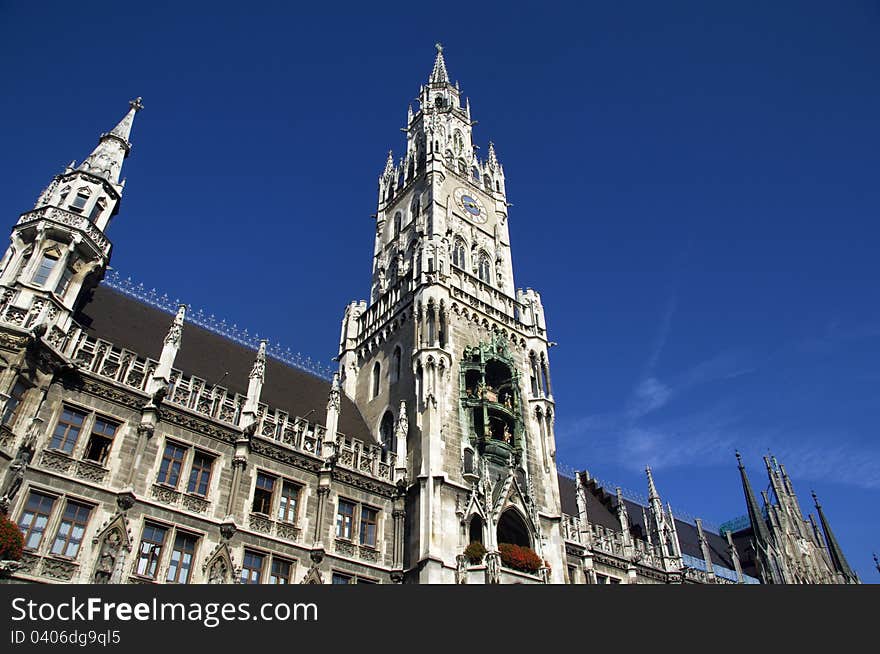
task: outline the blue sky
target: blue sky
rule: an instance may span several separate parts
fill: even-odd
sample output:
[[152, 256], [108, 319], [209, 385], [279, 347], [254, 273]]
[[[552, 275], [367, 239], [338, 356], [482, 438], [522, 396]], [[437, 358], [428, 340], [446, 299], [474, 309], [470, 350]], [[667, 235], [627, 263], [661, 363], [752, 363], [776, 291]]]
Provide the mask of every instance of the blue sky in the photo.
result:
[[444, 43], [449, 72], [471, 99], [478, 143], [494, 142], [506, 173], [516, 282], [541, 290], [556, 348], [551, 351], [560, 462], [643, 493], [645, 464], [652, 465], [665, 501], [716, 524], [745, 512], [733, 452], [740, 447], [755, 485], [765, 485], [761, 456], [770, 449], [786, 466], [805, 505], [815, 487], [850, 561], [866, 581], [880, 581], [870, 557], [880, 546], [876, 507], [880, 504], [880, 311], [877, 304], [880, 117], [880, 9], [875, 2], [632, 2], [529, 5], [478, 3], [363, 3], [304, 9], [296, 3], [91, 3], [73, 10], [69, 4], [0, 2], [0, 41], [4, 86], [0, 102], [4, 187], [0, 207], [9, 227], [68, 160], [82, 159], [139, 95], [147, 108], [136, 119], [122, 211], [110, 228], [116, 270], [318, 359], [333, 357], [344, 304], [368, 295], [376, 184], [389, 148], [401, 153], [406, 109], [430, 71], [436, 40]]

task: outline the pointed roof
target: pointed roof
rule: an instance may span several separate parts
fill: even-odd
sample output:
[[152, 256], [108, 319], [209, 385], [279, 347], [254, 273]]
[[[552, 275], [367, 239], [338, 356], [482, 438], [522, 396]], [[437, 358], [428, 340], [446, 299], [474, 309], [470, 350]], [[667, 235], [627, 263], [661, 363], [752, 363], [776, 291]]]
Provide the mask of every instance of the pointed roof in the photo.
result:
[[143, 108], [142, 99], [139, 97], [129, 102], [130, 108], [126, 114], [110, 132], [101, 135], [99, 143], [93, 151], [80, 165], [77, 169], [103, 177], [109, 181], [118, 184], [123, 160], [127, 157], [131, 149], [131, 144], [129, 140], [135, 114]]
[[741, 454], [737, 451], [736, 456], [743, 486], [749, 517], [753, 531], [759, 546], [764, 547], [770, 544], [770, 535], [752, 488], [743, 464]]
[[435, 46], [437, 53], [432, 72], [429, 78], [429, 83], [434, 84], [449, 84], [450, 80], [447, 72], [444, 58], [442, 52], [443, 52], [443, 48], [442, 44], [438, 43]]
[[660, 499], [655, 484], [653, 477], [651, 468], [648, 465], [645, 470], [647, 475], [649, 494], [649, 500]]
[[855, 575], [844, 556], [839, 544], [828, 522], [815, 492], [811, 491], [828, 547], [828, 551], [835, 569], [849, 579], [855, 579]]

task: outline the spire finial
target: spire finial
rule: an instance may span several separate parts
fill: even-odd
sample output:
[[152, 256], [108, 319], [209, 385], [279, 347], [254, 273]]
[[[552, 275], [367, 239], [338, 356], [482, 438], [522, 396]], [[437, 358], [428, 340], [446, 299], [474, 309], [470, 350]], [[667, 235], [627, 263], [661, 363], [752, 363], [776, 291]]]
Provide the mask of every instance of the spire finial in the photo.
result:
[[432, 72], [428, 82], [431, 84], [449, 84], [450, 82], [446, 69], [443, 53], [443, 48], [442, 44], [438, 43], [435, 46], [437, 53]]
[[129, 101], [130, 106], [136, 113], [144, 108], [142, 101], [142, 97], [138, 97]]

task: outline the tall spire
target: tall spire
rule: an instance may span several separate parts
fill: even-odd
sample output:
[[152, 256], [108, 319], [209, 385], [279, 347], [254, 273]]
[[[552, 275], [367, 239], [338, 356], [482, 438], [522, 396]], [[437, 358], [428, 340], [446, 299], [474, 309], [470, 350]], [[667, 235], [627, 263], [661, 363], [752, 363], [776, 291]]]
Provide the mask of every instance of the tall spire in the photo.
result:
[[110, 132], [102, 134], [98, 145], [80, 166], [79, 170], [100, 176], [115, 184], [119, 183], [121, 169], [123, 160], [127, 157], [131, 150], [130, 135], [135, 114], [143, 108], [142, 99], [139, 97], [129, 102], [130, 108], [128, 112]]
[[432, 72], [429, 79], [429, 84], [449, 84], [450, 82], [442, 52], [443, 52], [443, 48], [442, 44], [438, 43], [435, 46], [437, 53]]
[[759, 545], [762, 549], [767, 547], [770, 543], [770, 535], [743, 464], [741, 454], [737, 451], [736, 456], [743, 486], [749, 517], [755, 537]]
[[825, 516], [824, 512], [815, 492], [811, 491], [828, 547], [828, 552], [835, 570], [843, 575], [847, 581], [856, 581], [856, 575], [850, 567], [830, 526]]

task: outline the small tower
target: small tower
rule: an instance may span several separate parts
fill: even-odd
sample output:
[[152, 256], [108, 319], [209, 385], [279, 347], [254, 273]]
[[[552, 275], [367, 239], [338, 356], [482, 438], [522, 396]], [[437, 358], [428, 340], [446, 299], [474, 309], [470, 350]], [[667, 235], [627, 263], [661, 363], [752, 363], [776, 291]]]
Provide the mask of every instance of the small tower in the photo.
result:
[[72, 315], [80, 298], [102, 279], [110, 259], [112, 246], [105, 233], [111, 218], [118, 212], [124, 185], [119, 179], [123, 162], [131, 150], [130, 136], [134, 117], [143, 107], [140, 99], [130, 101], [129, 111], [111, 131], [101, 135], [97, 147], [78, 167], [73, 161], [61, 174], [57, 175], [40, 195], [32, 209], [21, 215], [11, 234], [11, 243], [0, 263], [0, 322], [27, 330], [44, 324], [45, 341], [57, 349], [62, 349], [71, 324]]

